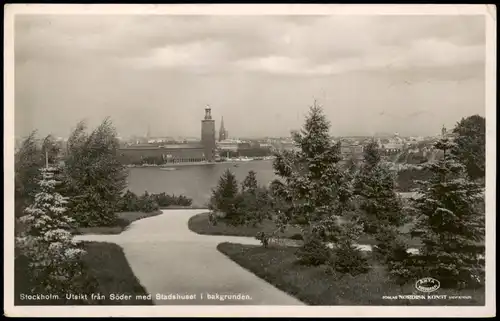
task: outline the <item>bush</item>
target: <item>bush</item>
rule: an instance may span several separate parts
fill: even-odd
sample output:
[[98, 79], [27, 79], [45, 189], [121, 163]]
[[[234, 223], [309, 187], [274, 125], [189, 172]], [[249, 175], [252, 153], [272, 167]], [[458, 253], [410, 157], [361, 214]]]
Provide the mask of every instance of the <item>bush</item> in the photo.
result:
[[260, 241], [262, 245], [266, 248], [268, 247], [270, 239], [270, 235], [268, 233], [262, 232], [258, 232], [256, 235], [256, 239]]
[[303, 240], [303, 238], [302, 234], [298, 233], [294, 234], [290, 237], [290, 239], [295, 240]]
[[131, 224], [130, 223], [129, 221], [123, 218], [117, 217], [115, 221], [115, 224], [113, 225], [123, 228], [124, 228]]
[[193, 200], [183, 195], [175, 196], [177, 195], [168, 195], [165, 193], [154, 194], [150, 194], [147, 192], [140, 197], [128, 190], [121, 198], [119, 202], [119, 211], [126, 212], [143, 212], [148, 213], [159, 210], [160, 207], [177, 206], [190, 206]]
[[401, 192], [410, 192], [419, 186], [415, 181], [419, 180], [423, 180], [423, 181], [431, 179], [431, 172], [426, 169], [412, 168], [408, 168], [399, 171], [396, 178], [397, 184], [397, 189]]
[[343, 274], [349, 274], [353, 276], [366, 273], [370, 270], [370, 266], [368, 260], [364, 255], [361, 250], [354, 245], [350, 243], [343, 243], [333, 250], [333, 254], [327, 262], [327, 272], [332, 273], [337, 272]]
[[408, 254], [407, 251], [407, 247], [405, 243], [402, 239], [400, 233], [397, 229], [397, 227], [389, 226], [382, 226], [379, 231], [375, 236], [375, 240], [377, 241], [377, 245], [373, 249], [376, 258], [380, 261], [386, 264], [392, 264], [393, 262], [400, 261], [406, 258]]
[[230, 203], [228, 203], [225, 211], [221, 212], [225, 214], [220, 218], [227, 224], [233, 226], [240, 226], [245, 225], [249, 223], [249, 218], [248, 214], [245, 210], [245, 205], [246, 201], [245, 199], [245, 195], [241, 194], [237, 194]]
[[140, 199], [139, 204], [139, 209], [141, 212], [150, 213], [159, 210], [159, 206], [154, 197], [151, 197], [146, 191]]
[[257, 187], [253, 190], [243, 190], [238, 196], [237, 209], [240, 214], [238, 216], [240, 224], [245, 224], [254, 227], [256, 227], [266, 219], [272, 219], [272, 200], [268, 190], [263, 187]]
[[209, 218], [209, 223], [214, 226], [216, 226], [218, 222], [215, 214], [213, 213], [209, 213], [208, 220]]
[[160, 207], [177, 206], [191, 206], [192, 204], [192, 199], [185, 197], [187, 196], [181, 195], [178, 196], [174, 195], [169, 195], [163, 192], [164, 193], [155, 194], [151, 194], [151, 195], [158, 204]]
[[296, 251], [296, 255], [298, 259], [299, 264], [310, 266], [317, 266], [326, 263], [330, 259], [331, 251], [318, 237], [312, 237], [301, 247]]
[[139, 211], [140, 207], [139, 201], [139, 197], [131, 191], [127, 190], [127, 191], [121, 198], [119, 204], [119, 210], [125, 212], [132, 212]]

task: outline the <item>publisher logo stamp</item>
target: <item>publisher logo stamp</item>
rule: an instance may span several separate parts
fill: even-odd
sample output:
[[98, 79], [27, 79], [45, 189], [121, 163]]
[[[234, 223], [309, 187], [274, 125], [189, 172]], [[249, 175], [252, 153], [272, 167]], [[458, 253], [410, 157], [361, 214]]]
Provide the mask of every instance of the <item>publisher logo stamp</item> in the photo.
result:
[[430, 277], [426, 277], [419, 280], [415, 283], [415, 287], [418, 291], [426, 293], [430, 293], [435, 291], [439, 289], [440, 287], [440, 283], [439, 281], [435, 279]]

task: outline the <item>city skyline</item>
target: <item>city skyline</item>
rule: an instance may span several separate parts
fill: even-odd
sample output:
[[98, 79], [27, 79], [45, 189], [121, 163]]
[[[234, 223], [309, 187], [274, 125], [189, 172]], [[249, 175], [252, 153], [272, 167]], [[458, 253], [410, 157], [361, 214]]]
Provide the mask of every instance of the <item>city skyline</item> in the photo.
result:
[[[136, 138], [149, 139], [169, 138], [176, 139], [200, 139], [199, 135], [177, 135], [174, 133], [165, 133], [165, 129], [160, 129], [157, 131], [148, 124], [146, 124], [144, 130], [126, 135], [122, 135], [118, 129], [117, 132], [117, 137], [124, 139], [132, 139]], [[437, 130], [431, 130], [425, 135], [412, 135], [402, 134], [398, 132], [380, 131], [369, 134], [332, 135], [332, 137], [371, 137], [392, 136], [397, 135], [403, 137], [431, 137], [439, 135], [443, 127], [449, 130], [453, 129], [456, 124], [460, 119], [459, 119], [454, 123], [449, 122], [451, 126], [447, 126], [444, 124]], [[228, 131], [224, 124], [225, 133], [224, 137], [227, 139], [253, 139], [276, 138], [291, 138], [291, 134], [293, 131], [300, 130], [303, 126], [300, 128], [290, 129], [287, 135], [268, 135], [264, 133], [253, 135], [246, 135], [248, 136], [238, 135], [228, 136]], [[41, 132], [36, 128], [23, 135], [15, 135], [16, 139], [25, 139], [31, 132], [35, 131], [38, 136], [43, 137], [49, 135], [51, 135], [57, 138], [62, 138], [67, 139], [76, 126], [73, 126], [68, 130], [66, 135], [56, 135], [52, 132], [43, 133], [42, 135], [38, 135]], [[215, 130], [218, 140], [220, 140], [220, 128]], [[221, 122], [223, 122], [223, 115], [221, 118]], [[93, 127], [88, 128], [93, 130]]]
[[406, 136], [427, 136], [438, 132], [443, 124], [450, 129], [460, 119], [474, 114], [485, 115], [485, 29], [483, 16], [187, 16], [37, 15], [19, 16], [15, 19], [15, 122], [16, 136], [23, 136], [36, 128], [41, 135], [67, 136], [79, 120], [87, 120], [91, 129], [109, 115], [121, 136], [141, 135], [149, 125], [152, 131], [167, 136], [199, 136], [198, 124], [206, 104], [212, 105], [214, 118], [219, 122], [222, 116], [231, 136], [244, 137], [269, 136], [288, 136], [291, 130], [301, 127], [309, 106], [316, 100], [322, 105], [332, 126], [332, 136], [372, 135], [378, 132], [397, 132]]

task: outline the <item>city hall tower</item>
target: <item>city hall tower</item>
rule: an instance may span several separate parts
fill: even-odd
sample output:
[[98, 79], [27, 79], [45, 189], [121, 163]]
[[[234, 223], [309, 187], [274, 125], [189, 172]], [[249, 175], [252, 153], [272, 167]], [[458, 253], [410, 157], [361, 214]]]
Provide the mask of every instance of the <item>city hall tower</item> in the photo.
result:
[[211, 108], [207, 105], [205, 109], [205, 116], [202, 121], [201, 134], [201, 142], [203, 146], [204, 152], [205, 157], [207, 161], [212, 162], [214, 161], [216, 148], [215, 126], [215, 122], [212, 118], [211, 112]]

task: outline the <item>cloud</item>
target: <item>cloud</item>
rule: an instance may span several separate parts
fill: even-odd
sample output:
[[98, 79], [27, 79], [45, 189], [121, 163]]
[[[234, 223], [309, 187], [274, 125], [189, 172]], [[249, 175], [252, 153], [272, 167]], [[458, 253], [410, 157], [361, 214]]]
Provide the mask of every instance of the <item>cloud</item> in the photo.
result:
[[[365, 106], [381, 106], [395, 114], [401, 105], [420, 108], [419, 104], [432, 107], [446, 108], [434, 120], [421, 115], [421, 124], [414, 123], [415, 131], [420, 131], [430, 121], [442, 122], [447, 113], [464, 113], [483, 106], [484, 96], [485, 30], [483, 17], [469, 16], [350, 16], [344, 15], [318, 16], [199, 16], [132, 15], [19, 15], [15, 22], [16, 110], [27, 115], [16, 117], [16, 123], [28, 118], [35, 124], [47, 114], [58, 114], [60, 127], [73, 122], [75, 117], [89, 113], [97, 117], [107, 113], [116, 114], [127, 131], [134, 131], [133, 127], [154, 117], [161, 129], [166, 121], [171, 128], [186, 129], [171, 119], [192, 117], [192, 132], [199, 133], [197, 108], [211, 102], [237, 130], [258, 130], [268, 122], [267, 130], [279, 125], [266, 117], [268, 113], [282, 117], [283, 133], [288, 133], [289, 124], [299, 125], [302, 118], [294, 116], [315, 97], [323, 94], [333, 96], [331, 104], [342, 110], [337, 127], [350, 129], [341, 122], [359, 121], [349, 118], [354, 108], [359, 108], [357, 113], [366, 115]], [[294, 114], [288, 114], [276, 106], [287, 106]], [[54, 117], [47, 120], [47, 128], [52, 128]], [[369, 116], [360, 127], [364, 129], [371, 120]], [[168, 109], [164, 105], [183, 106]], [[238, 117], [251, 120], [238, 122]], [[406, 100], [413, 94], [411, 104]], [[59, 111], [67, 108], [67, 114]]]
[[384, 68], [441, 67], [446, 65], [476, 62], [484, 58], [484, 22], [481, 17], [439, 16], [303, 16], [103, 16], [99, 15], [89, 16], [19, 16], [16, 20], [16, 62], [21, 63], [32, 60], [46, 60], [56, 62], [87, 62], [93, 59], [108, 63], [127, 63], [132, 68], [164, 68], [185, 69], [192, 72], [202, 67], [207, 73], [239, 68], [243, 71], [253, 71], [302, 75], [339, 73], [362, 69]]

